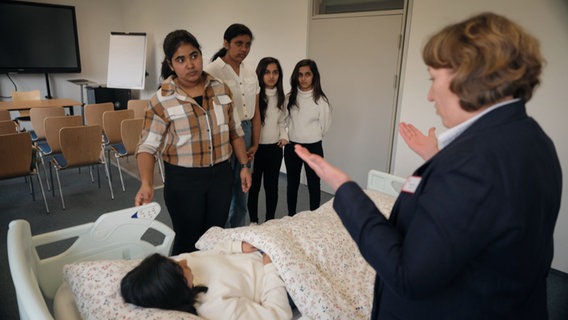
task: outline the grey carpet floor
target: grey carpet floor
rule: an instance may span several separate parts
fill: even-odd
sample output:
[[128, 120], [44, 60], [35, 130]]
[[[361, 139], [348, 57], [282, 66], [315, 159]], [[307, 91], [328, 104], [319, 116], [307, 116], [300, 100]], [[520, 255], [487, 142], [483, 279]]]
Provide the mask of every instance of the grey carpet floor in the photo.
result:
[[[6, 320], [19, 319], [14, 289], [10, 275], [7, 256], [6, 237], [9, 222], [15, 219], [24, 219], [30, 222], [32, 234], [38, 234], [94, 221], [103, 213], [121, 209], [132, 206], [134, 197], [139, 185], [135, 172], [132, 167], [134, 161], [124, 162], [126, 168], [131, 174], [124, 174], [126, 191], [121, 191], [117, 168], [111, 165], [111, 173], [115, 199], [111, 200], [107, 182], [102, 168], [100, 172], [101, 184], [100, 190], [95, 183], [91, 183], [87, 168], [83, 168], [79, 175], [77, 168], [61, 172], [61, 180], [67, 209], [62, 211], [59, 193], [55, 192], [55, 198], [49, 190], [47, 197], [51, 212], [46, 214], [40, 193], [36, 192], [36, 201], [32, 201], [28, 186], [22, 178], [18, 178], [0, 181], [0, 227], [2, 231], [0, 251], [0, 306], [0, 319]], [[550, 320], [568, 320], [568, 274], [552, 269], [548, 282]], [[279, 187], [279, 200], [276, 214], [276, 218], [280, 218], [286, 215], [286, 187], [285, 176], [281, 175]], [[163, 201], [163, 191], [157, 188], [154, 200], [162, 205], [162, 211], [157, 219], [171, 226], [171, 222]], [[301, 184], [298, 196], [298, 211], [308, 210], [309, 205], [307, 188]], [[264, 196], [262, 190], [259, 199], [260, 220], [263, 221]], [[330, 199], [332, 195], [322, 192], [322, 204]], [[155, 179], [159, 179], [158, 172]]]

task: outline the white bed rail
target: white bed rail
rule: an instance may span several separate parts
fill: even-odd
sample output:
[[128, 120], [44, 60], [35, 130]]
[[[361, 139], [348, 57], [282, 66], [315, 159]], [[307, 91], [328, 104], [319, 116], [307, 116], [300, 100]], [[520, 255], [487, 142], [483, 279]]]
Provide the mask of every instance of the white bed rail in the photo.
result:
[[[153, 203], [143, 206], [130, 208], [103, 214], [94, 222], [33, 236], [28, 222], [24, 220], [10, 221], [7, 240], [8, 256], [11, 275], [16, 290], [20, 319], [53, 319], [43, 296], [53, 298], [63, 279], [62, 269], [65, 264], [88, 260], [131, 259], [142, 258], [152, 253], [157, 252], [169, 256], [175, 233], [166, 225], [154, 219], [161, 210], [159, 203]], [[38, 246], [47, 245], [72, 238], [77, 238], [66, 250], [59, 254], [53, 256], [40, 259], [37, 250]], [[158, 244], [152, 244], [142, 238], [148, 229], [153, 229], [163, 236], [162, 242]]]
[[367, 189], [373, 190], [393, 196], [397, 197], [405, 181], [404, 178], [387, 173], [381, 171], [375, 170], [370, 170], [368, 174], [367, 185]]

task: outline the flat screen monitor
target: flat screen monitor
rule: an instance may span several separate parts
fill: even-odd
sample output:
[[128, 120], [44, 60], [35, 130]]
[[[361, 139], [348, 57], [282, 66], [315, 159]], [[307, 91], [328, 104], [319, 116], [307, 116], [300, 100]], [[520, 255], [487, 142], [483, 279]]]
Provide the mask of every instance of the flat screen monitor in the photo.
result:
[[7, 73], [11, 72], [24, 73], [81, 73], [81, 68], [78, 37], [76, 21], [75, 7], [71, 6], [15, 1], [0, 1], [0, 33], [3, 37], [3, 42], [0, 48], [0, 73]]

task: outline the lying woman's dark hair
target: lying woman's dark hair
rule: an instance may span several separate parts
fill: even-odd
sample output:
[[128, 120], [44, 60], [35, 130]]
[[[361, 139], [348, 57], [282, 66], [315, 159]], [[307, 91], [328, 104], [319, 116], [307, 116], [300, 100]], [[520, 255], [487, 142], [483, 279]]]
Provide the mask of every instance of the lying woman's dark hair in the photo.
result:
[[171, 259], [156, 253], [147, 257], [137, 266], [125, 275], [121, 282], [121, 293], [125, 302], [134, 304], [143, 307], [182, 311], [197, 314], [195, 306], [196, 300], [198, 294], [207, 292], [207, 287], [201, 286], [197, 286], [189, 287], [188, 285], [181, 266]]

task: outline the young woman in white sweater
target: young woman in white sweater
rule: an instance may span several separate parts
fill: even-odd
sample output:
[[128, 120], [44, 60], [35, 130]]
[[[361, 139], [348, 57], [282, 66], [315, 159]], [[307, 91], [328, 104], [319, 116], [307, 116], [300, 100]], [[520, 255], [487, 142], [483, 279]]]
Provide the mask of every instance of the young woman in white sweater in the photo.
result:
[[293, 317], [285, 286], [269, 256], [248, 243], [239, 241], [230, 241], [219, 244], [211, 250], [184, 253], [170, 258], [156, 253], [147, 257], [121, 280], [121, 294], [126, 302], [143, 307], [182, 311], [192, 313], [211, 320], [238, 319], [264, 319], [287, 320]]
[[306, 172], [309, 194], [310, 210], [315, 210], [320, 206], [321, 196], [320, 178], [316, 174], [294, 151], [294, 145], [300, 144], [312, 153], [317, 154], [323, 157], [323, 151], [322, 140], [331, 123], [331, 109], [327, 98], [321, 87], [319, 72], [315, 61], [308, 59], [303, 59], [296, 64], [290, 79], [291, 91], [287, 96], [288, 124], [288, 135], [291, 142], [285, 146], [284, 156], [287, 173], [287, 193], [288, 215], [292, 216], [296, 213], [297, 197], [302, 166]]
[[288, 135], [286, 129], [286, 122], [287, 110], [285, 104], [285, 96], [283, 88], [282, 69], [279, 61], [272, 57], [265, 57], [259, 61], [256, 71], [261, 90], [259, 96], [259, 112], [261, 123], [261, 129], [258, 149], [255, 154], [252, 177], [252, 183], [248, 197], [248, 207], [250, 222], [259, 223], [258, 210], [258, 199], [262, 181], [263, 182], [266, 200], [266, 211], [265, 222], [274, 218], [278, 199], [278, 183], [283, 154], [282, 148], [288, 143]]

